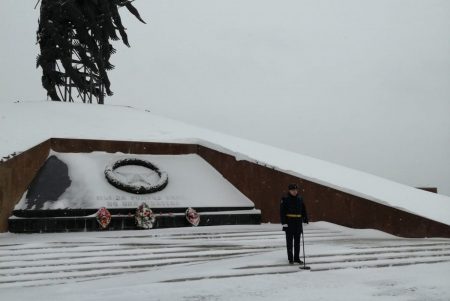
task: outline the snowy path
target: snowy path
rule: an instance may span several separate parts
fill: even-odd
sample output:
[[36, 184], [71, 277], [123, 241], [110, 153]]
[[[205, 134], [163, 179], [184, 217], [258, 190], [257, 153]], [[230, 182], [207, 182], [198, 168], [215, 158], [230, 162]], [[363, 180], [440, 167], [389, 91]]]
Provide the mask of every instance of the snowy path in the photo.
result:
[[[139, 272], [150, 272], [152, 283], [165, 283], [274, 274], [305, 273], [296, 265], [287, 265], [284, 247], [284, 234], [279, 229], [279, 225], [262, 225], [260, 226], [231, 226], [192, 228], [166, 229], [147, 231], [41, 234], [24, 235], [6, 234], [0, 237], [0, 288], [56, 285], [56, 284], [86, 281], [124, 275], [135, 275]], [[352, 230], [325, 223], [314, 223], [306, 227], [305, 232], [307, 262], [314, 272], [345, 269], [361, 269], [450, 262], [450, 239], [403, 239], [368, 230]]]

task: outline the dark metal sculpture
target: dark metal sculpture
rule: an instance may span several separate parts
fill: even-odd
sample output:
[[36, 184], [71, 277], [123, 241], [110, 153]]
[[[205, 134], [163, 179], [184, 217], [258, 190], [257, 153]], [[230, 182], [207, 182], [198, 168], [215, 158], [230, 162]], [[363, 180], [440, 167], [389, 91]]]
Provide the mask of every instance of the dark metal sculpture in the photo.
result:
[[119, 40], [119, 34], [124, 44], [130, 47], [125, 29], [122, 23], [119, 11], [119, 7], [125, 7], [139, 20], [145, 24], [135, 7], [131, 4], [132, 0], [42, 0], [40, 10], [40, 18], [37, 33], [37, 41], [40, 47], [40, 54], [37, 58], [37, 66], [43, 69], [42, 84], [51, 100], [72, 102], [79, 97], [83, 103], [92, 103], [94, 98], [97, 103], [104, 104], [105, 93], [110, 96], [114, 93], [110, 89], [111, 84], [108, 78], [107, 71], [115, 68], [109, 61], [112, 54], [116, 52], [109, 40]]

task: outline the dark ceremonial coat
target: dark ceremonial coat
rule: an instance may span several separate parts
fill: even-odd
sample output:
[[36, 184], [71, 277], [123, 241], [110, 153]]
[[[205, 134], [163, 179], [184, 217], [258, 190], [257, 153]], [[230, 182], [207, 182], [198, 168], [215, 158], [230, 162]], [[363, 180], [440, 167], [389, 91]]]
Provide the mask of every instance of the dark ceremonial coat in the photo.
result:
[[308, 223], [308, 217], [305, 205], [302, 196], [299, 195], [295, 196], [288, 194], [282, 198], [280, 206], [280, 220], [282, 225], [286, 224], [289, 226], [282, 230], [293, 233], [302, 233], [302, 222]]

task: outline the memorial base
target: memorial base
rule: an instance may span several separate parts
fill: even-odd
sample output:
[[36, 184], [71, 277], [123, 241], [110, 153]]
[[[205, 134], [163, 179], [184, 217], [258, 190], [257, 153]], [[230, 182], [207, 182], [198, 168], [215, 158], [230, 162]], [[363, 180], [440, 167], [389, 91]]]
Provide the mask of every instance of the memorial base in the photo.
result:
[[[62, 210], [15, 210], [9, 220], [9, 231], [13, 233], [31, 233], [64, 232], [101, 231], [116, 230], [139, 230], [135, 223], [134, 211], [129, 209], [111, 209], [112, 218], [110, 223], [106, 229], [102, 229], [97, 221], [95, 214], [96, 210], [86, 209], [66, 209]], [[199, 226], [234, 225], [260, 224], [261, 220], [260, 210], [249, 208], [195, 208], [201, 217]], [[156, 218], [155, 228], [186, 227], [192, 226], [185, 217], [184, 208], [164, 208], [160, 209], [156, 208], [152, 209]]]

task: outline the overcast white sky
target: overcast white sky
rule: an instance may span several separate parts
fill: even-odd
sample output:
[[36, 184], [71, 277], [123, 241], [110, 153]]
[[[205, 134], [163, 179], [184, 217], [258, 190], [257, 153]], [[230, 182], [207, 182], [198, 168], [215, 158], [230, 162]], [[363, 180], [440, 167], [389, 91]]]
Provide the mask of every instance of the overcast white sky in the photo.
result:
[[[128, 49], [117, 43], [118, 53], [111, 58], [116, 67], [110, 74], [114, 96], [106, 100], [108, 104], [121, 104], [147, 108], [152, 112], [238, 136], [262, 142], [382, 176], [412, 186], [437, 186], [441, 194], [450, 194], [450, 0], [219, 0], [136, 0], [135, 4], [148, 24], [140, 24], [125, 9], [122, 14], [132, 47]], [[34, 40], [39, 10], [34, 10], [35, 0], [0, 0], [0, 101], [29, 100], [45, 100], [45, 92], [40, 83], [41, 70], [35, 68], [35, 57], [39, 52]]]

